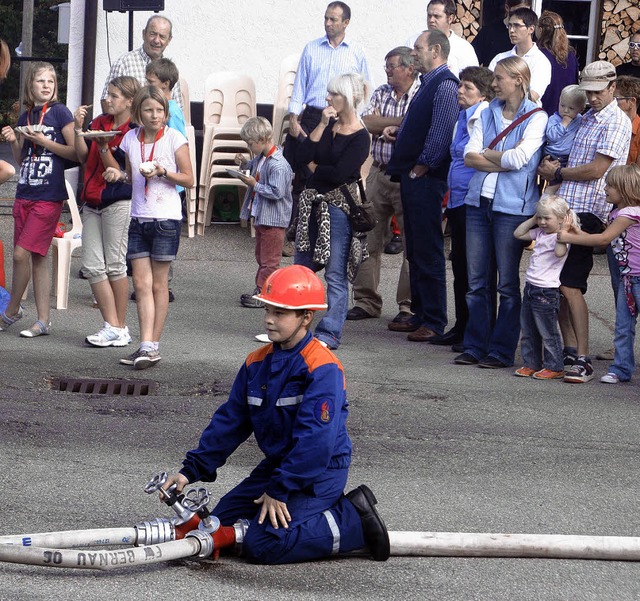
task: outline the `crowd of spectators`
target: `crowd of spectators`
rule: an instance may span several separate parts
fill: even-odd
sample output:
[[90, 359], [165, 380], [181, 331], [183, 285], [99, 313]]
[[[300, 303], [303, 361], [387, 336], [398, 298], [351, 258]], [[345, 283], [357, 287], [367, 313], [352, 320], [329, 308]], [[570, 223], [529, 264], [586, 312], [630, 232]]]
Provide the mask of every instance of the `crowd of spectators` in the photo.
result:
[[[521, 301], [520, 271], [524, 245], [512, 232], [533, 217], [541, 195], [556, 193], [578, 214], [583, 231], [597, 233], [605, 227], [611, 207], [605, 193], [605, 180], [612, 167], [637, 162], [640, 131], [640, 33], [629, 32], [630, 62], [615, 67], [604, 60], [591, 63], [579, 74], [577, 54], [570, 44], [560, 14], [545, 10], [539, 18], [526, 0], [505, 0], [504, 13], [487, 20], [471, 44], [455, 33], [456, 7], [454, 0], [431, 0], [426, 7], [426, 28], [385, 54], [386, 82], [370, 94], [368, 62], [362, 47], [346, 35], [352, 12], [344, 2], [330, 2], [324, 16], [324, 35], [304, 46], [289, 107], [291, 127], [283, 151], [293, 173], [293, 208], [287, 238], [297, 238], [294, 262], [325, 270], [330, 306], [315, 335], [330, 348], [338, 349], [345, 320], [377, 318], [381, 316], [380, 256], [389, 235], [389, 220], [396, 215], [406, 251], [395, 295], [399, 312], [388, 325], [390, 331], [406, 332], [410, 341], [453, 346], [456, 364], [498, 369], [513, 366], [519, 341]], [[567, 381], [584, 382], [594, 378], [588, 343], [588, 312], [584, 296], [592, 260], [590, 247], [571, 245], [560, 278], [560, 324]], [[105, 85], [105, 99], [111, 80], [132, 75], [142, 84], [161, 84], [149, 79], [149, 62], [159, 60], [172, 38], [171, 22], [155, 15], [143, 32], [144, 45], [116, 60]], [[358, 180], [369, 149], [373, 161], [366, 184], [379, 223], [369, 235], [369, 250], [350, 228], [348, 201], [359, 196]], [[455, 300], [455, 325], [447, 332], [446, 261], [441, 209], [449, 219]], [[179, 85], [174, 83], [165, 94], [181, 103]], [[19, 315], [4, 313], [0, 327], [8, 328]], [[253, 295], [243, 295], [246, 307], [261, 307]], [[277, 267], [274, 249], [269, 250], [268, 273]], [[353, 283], [354, 304], [349, 310], [347, 282]], [[253, 173], [247, 177], [251, 187], [259, 184]], [[264, 278], [257, 277], [255, 294], [259, 293]], [[616, 272], [616, 262], [610, 255], [610, 268]], [[279, 224], [278, 246], [285, 229]], [[264, 155], [269, 158], [276, 148], [271, 146]], [[122, 330], [125, 321], [112, 318]], [[264, 268], [257, 249], [259, 271]]]

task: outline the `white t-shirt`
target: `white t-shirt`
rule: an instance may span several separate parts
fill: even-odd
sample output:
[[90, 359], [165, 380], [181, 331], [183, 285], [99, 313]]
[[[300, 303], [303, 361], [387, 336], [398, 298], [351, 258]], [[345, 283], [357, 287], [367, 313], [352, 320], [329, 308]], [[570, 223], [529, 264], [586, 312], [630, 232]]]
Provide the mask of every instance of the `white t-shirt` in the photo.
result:
[[[530, 89], [536, 92], [540, 98], [544, 95], [547, 87], [551, 83], [552, 70], [551, 63], [534, 42], [532, 48], [524, 55], [519, 58], [523, 58], [529, 67], [531, 75]], [[489, 66], [490, 71], [494, 71], [497, 63], [503, 59], [512, 56], [518, 56], [516, 50], [516, 45], [511, 50], [499, 54], [494, 57]]]
[[526, 273], [526, 281], [535, 286], [542, 288], [560, 288], [560, 274], [567, 257], [567, 253], [561, 257], [556, 256], [555, 251], [557, 239], [557, 233], [548, 234], [544, 233], [540, 228], [530, 230], [531, 239], [536, 241], [530, 259], [530, 263]]
[[[175, 184], [164, 178], [156, 177], [146, 180], [140, 172], [139, 167], [142, 161], [141, 152], [141, 146], [138, 136], [139, 129], [130, 130], [124, 137], [120, 146], [127, 155], [131, 166], [133, 192], [132, 196], [131, 217], [182, 220], [181, 200]], [[164, 168], [171, 172], [178, 172], [175, 156], [176, 151], [182, 146], [188, 143], [187, 139], [179, 132], [169, 127], [165, 127], [163, 136], [157, 141], [153, 150], [153, 160], [158, 162]], [[144, 144], [144, 159], [148, 162], [154, 143]]]
[[[452, 31], [450, 31], [449, 41], [450, 43], [450, 52], [447, 61], [447, 66], [457, 77], [461, 70], [469, 66], [478, 66], [479, 64], [477, 56], [473, 47], [469, 42], [457, 35]], [[416, 40], [423, 32], [418, 32], [409, 38], [404, 45], [413, 48]]]

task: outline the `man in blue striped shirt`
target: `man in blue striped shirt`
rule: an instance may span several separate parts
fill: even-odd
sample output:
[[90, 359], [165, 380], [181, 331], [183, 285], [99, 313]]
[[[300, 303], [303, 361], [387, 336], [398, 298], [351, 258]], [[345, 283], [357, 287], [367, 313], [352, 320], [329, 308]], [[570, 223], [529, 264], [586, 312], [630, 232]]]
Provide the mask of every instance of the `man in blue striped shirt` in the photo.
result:
[[294, 201], [302, 190], [310, 174], [305, 165], [297, 165], [296, 154], [298, 142], [304, 139], [319, 123], [323, 108], [327, 105], [326, 100], [328, 83], [334, 76], [352, 72], [361, 73], [367, 81], [371, 82], [370, 73], [362, 45], [350, 40], [346, 35], [346, 30], [350, 21], [351, 11], [348, 5], [343, 2], [331, 2], [327, 7], [324, 17], [325, 35], [308, 43], [303, 50], [299, 63], [289, 106], [290, 118], [290, 131], [285, 141], [284, 155], [295, 173], [294, 188]]

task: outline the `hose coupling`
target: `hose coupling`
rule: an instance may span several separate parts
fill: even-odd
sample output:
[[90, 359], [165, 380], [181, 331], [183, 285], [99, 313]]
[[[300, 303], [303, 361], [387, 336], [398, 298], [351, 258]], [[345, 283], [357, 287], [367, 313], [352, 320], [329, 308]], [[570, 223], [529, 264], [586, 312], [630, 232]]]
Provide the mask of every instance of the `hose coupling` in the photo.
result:
[[242, 545], [250, 524], [249, 520], [245, 519], [240, 519], [233, 524], [235, 532], [235, 551], [237, 555], [241, 555], [242, 551]]
[[175, 527], [172, 520], [164, 518], [154, 518], [154, 519], [142, 522], [136, 525], [137, 537], [135, 546], [145, 546], [163, 543], [175, 540]]
[[200, 550], [196, 556], [199, 559], [204, 559], [212, 556], [214, 548], [213, 538], [210, 534], [204, 531], [200, 530], [193, 530], [186, 534], [185, 538], [196, 538], [200, 543]]

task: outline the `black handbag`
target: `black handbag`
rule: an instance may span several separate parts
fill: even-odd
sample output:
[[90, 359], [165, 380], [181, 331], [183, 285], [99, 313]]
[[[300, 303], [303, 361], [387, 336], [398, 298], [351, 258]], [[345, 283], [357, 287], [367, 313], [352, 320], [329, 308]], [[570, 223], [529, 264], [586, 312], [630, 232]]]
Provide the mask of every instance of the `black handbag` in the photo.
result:
[[367, 199], [361, 179], [357, 181], [360, 192], [361, 203], [357, 204], [353, 198], [346, 184], [343, 184], [339, 189], [343, 194], [349, 206], [349, 217], [351, 224], [352, 230], [359, 233], [365, 233], [371, 231], [376, 226], [377, 222], [375, 215], [373, 203]]

